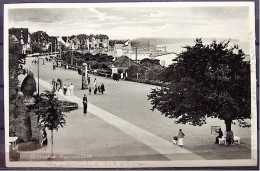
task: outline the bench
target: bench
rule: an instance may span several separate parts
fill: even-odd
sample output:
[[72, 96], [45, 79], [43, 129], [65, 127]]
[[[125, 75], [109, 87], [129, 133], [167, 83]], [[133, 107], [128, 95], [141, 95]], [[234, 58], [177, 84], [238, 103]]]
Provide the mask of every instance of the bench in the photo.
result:
[[240, 137], [236, 136], [234, 136], [234, 144], [240, 144]]
[[9, 144], [11, 147], [11, 149], [14, 149], [16, 147], [16, 143], [18, 139], [18, 137], [9, 137]]
[[[226, 138], [227, 137], [222, 137], [224, 138], [218, 138], [219, 142], [219, 144], [222, 144], [227, 145]], [[234, 136], [234, 144], [240, 144], [240, 137], [236, 136]]]
[[222, 144], [227, 145], [226, 138], [224, 137], [220, 138], [218, 138], [219, 144]]

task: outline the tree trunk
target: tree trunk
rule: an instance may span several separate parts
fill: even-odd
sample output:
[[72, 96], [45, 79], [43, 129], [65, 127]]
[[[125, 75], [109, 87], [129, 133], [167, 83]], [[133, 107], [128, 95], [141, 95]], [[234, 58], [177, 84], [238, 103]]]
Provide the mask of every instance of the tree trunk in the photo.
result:
[[51, 130], [51, 159], [53, 156], [53, 130]]
[[231, 127], [232, 119], [226, 119], [225, 121], [226, 127], [226, 131], [229, 132], [231, 131]]

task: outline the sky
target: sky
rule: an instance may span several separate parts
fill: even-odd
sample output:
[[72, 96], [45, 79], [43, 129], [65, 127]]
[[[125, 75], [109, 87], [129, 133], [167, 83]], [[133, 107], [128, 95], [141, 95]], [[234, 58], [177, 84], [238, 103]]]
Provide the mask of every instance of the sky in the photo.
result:
[[45, 31], [52, 36], [69, 36], [79, 34], [104, 34], [108, 35], [110, 39], [133, 39], [142, 37], [173, 38], [194, 38], [198, 37], [207, 38], [214, 38], [237, 39], [241, 41], [248, 41], [249, 25], [249, 11], [248, 7], [166, 7], [148, 7], [144, 6], [134, 7], [125, 7], [95, 7], [73, 8], [53, 8], [9, 9], [8, 14], [9, 17], [8, 28], [14, 27], [19, 28], [19, 27], [28, 28], [31, 33], [40, 30]]

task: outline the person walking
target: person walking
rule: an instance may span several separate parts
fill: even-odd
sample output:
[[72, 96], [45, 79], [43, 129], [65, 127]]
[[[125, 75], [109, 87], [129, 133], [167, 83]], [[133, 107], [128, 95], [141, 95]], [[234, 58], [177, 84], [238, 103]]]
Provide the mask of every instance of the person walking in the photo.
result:
[[216, 138], [215, 144], [218, 144], [219, 142], [219, 138], [222, 138], [223, 137], [223, 133], [221, 129], [220, 127], [218, 131], [214, 131], [219, 134], [218, 135]]
[[70, 96], [70, 86], [67, 86], [66, 96]]
[[57, 82], [57, 89], [58, 93], [59, 91], [62, 87], [61, 86], [61, 81], [58, 77]]
[[53, 86], [52, 90], [55, 91], [56, 91], [56, 83], [54, 79], [51, 81], [52, 88]]
[[94, 87], [97, 87], [97, 82], [95, 77], [94, 84], [93, 88]]
[[84, 108], [83, 112], [86, 116], [87, 112], [87, 98], [86, 94], [84, 94], [83, 101], [83, 110]]
[[88, 85], [89, 87], [90, 84], [90, 76], [87, 77]]
[[64, 84], [63, 89], [63, 93], [65, 96], [67, 92], [67, 88], [66, 84]]
[[89, 95], [91, 95], [91, 87], [89, 87]]
[[101, 87], [101, 93], [103, 96], [103, 94], [105, 90], [104, 84], [102, 82]]
[[42, 137], [41, 146], [42, 148], [43, 144], [45, 146], [47, 146], [48, 142], [47, 135], [47, 133], [45, 129], [43, 129]]
[[74, 86], [72, 82], [69, 88], [70, 90], [70, 95], [73, 96], [74, 92]]
[[101, 92], [101, 88], [99, 84], [98, 86], [98, 92], [99, 96]]
[[97, 86], [95, 86], [94, 89], [94, 94], [97, 94]]
[[55, 62], [54, 64], [53, 62], [53, 70], [55, 70], [56, 66]]
[[179, 129], [179, 132], [177, 136], [178, 140], [178, 146], [183, 147], [184, 143], [183, 145], [183, 139], [185, 135], [182, 131], [182, 129]]

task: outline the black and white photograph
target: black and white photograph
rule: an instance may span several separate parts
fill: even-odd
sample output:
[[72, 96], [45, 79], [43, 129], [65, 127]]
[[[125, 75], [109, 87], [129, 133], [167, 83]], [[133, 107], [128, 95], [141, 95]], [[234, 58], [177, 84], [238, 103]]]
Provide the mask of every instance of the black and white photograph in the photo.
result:
[[131, 168], [162, 167], [211, 167], [234, 166], [256, 166], [258, 161], [257, 156], [257, 115], [256, 92], [255, 23], [255, 2], [212, 2], [155, 2], [101, 3], [38, 3], [4, 4], [4, 75], [5, 133], [6, 167], [48, 167], [71, 168]]

